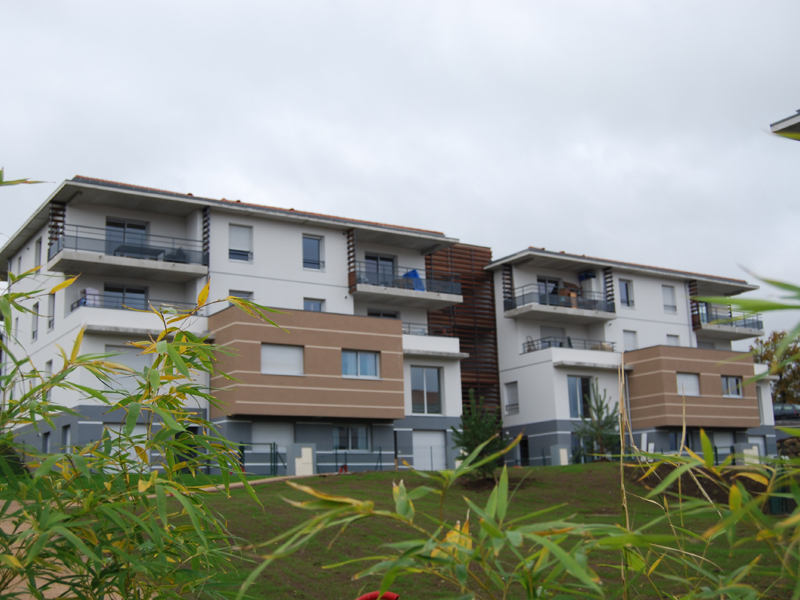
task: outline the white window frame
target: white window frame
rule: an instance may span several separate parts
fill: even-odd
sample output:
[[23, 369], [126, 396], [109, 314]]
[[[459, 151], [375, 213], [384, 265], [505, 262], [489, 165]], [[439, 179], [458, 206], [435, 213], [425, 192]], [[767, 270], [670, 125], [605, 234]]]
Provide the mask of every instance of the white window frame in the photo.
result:
[[[380, 352], [372, 351], [367, 351], [346, 349], [342, 349], [342, 378], [361, 379], [370, 379], [375, 380], [380, 379]], [[370, 354], [375, 356], [376, 362], [376, 375], [363, 375], [360, 373], [361, 365], [361, 354]], [[357, 374], [344, 374], [344, 357], [346, 353], [354, 353], [356, 356], [356, 366]]]
[[[325, 312], [325, 299], [305, 298], [303, 300], [304, 305], [303, 308], [304, 311], [313, 312]], [[318, 303], [319, 307], [319, 310], [314, 310], [313, 308], [309, 308], [310, 303]]]
[[504, 383], [505, 403], [505, 411], [506, 415], [514, 415], [519, 414], [519, 398], [518, 381]]
[[35, 241], [34, 248], [34, 266], [42, 266], [42, 238], [40, 237]]
[[[627, 308], [635, 308], [634, 289], [633, 281], [628, 279], [619, 279], [620, 295], [620, 305]], [[628, 296], [624, 301], [623, 297], [623, 289], [625, 289], [625, 296]]]
[[[698, 373], [687, 373], [677, 372], [676, 375], [677, 393], [679, 396], [694, 397], [701, 396], [700, 378]], [[696, 382], [697, 393], [692, 393], [694, 389], [694, 384], [689, 391], [685, 391], [689, 381]], [[691, 376], [691, 380], [687, 379]]]
[[38, 339], [39, 323], [39, 313], [40, 305], [37, 301], [32, 307], [31, 320], [31, 335], [32, 341], [36, 341]]
[[[570, 419], [579, 420], [584, 416], [584, 399], [587, 394], [587, 391], [583, 389], [583, 385], [586, 380], [588, 380], [589, 387], [588, 392], [591, 401], [592, 387], [596, 381], [595, 377], [584, 375], [568, 375], [567, 377], [568, 387], [567, 385], [569, 407], [570, 415]], [[572, 406], [572, 400], [570, 397], [570, 380], [578, 380], [579, 391], [580, 395], [577, 399], [577, 415], [573, 415]]]
[[[418, 365], [411, 365], [411, 377], [412, 407], [412, 414], [439, 415], [444, 415], [443, 372], [441, 367], [422, 366]], [[428, 402], [427, 375], [427, 370], [434, 370], [437, 372], [439, 401], [439, 412], [433, 412], [429, 410]], [[413, 369], [422, 369], [423, 393], [423, 411], [414, 411], [413, 392], [414, 394], [413, 381]]]
[[[294, 376], [304, 376], [304, 347], [289, 345], [261, 343], [261, 373], [265, 375]], [[269, 358], [277, 357], [281, 359], [280, 361], [270, 361]]]
[[[254, 254], [253, 251], [253, 243], [254, 239], [252, 226], [229, 223], [229, 232], [228, 257], [229, 261], [240, 263], [252, 263]], [[244, 243], [240, 241], [234, 242], [234, 232], [236, 229], [249, 231], [246, 237], [249, 237], [249, 243]], [[246, 258], [243, 256], [246, 252]]]
[[[680, 336], [678, 335], [668, 334], [666, 335], [667, 341], [667, 345], [670, 346], [676, 347], [680, 347]], [[671, 343], [671, 340], [673, 340], [677, 343]]]
[[[723, 397], [730, 397], [741, 398], [744, 396], [743, 391], [743, 378], [740, 376], [731, 376], [721, 375], [722, 393]], [[730, 384], [732, 379], [734, 383], [734, 393], [729, 393], [731, 388]]]
[[[662, 295], [664, 311], [665, 314], [677, 314], [677, 299], [675, 286], [667, 285], [662, 285]], [[671, 297], [672, 304], [667, 303], [669, 299], [668, 297], [671, 293], [672, 299]]]
[[54, 329], [55, 319], [55, 294], [48, 294], [48, 313], [47, 317], [48, 321], [47, 326], [48, 331], [52, 331]]
[[[637, 331], [631, 330], [623, 330], [623, 351], [628, 352], [626, 351], [631, 351], [639, 349], [638, 335]], [[626, 342], [626, 338], [632, 337], [634, 342], [634, 348], [627, 348], [628, 344]], [[629, 333], [631, 335], [625, 335]]]
[[[303, 269], [310, 271], [324, 271], [325, 269], [324, 237], [323, 236], [308, 234], [303, 234], [302, 239], [302, 255]], [[310, 258], [306, 259], [305, 248], [305, 240], [314, 240], [318, 242], [318, 255], [316, 261]]]

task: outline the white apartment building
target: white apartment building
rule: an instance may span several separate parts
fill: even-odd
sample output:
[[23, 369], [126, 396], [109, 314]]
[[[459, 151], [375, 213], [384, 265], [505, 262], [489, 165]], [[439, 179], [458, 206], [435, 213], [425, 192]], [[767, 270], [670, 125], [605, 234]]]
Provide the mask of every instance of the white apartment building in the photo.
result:
[[[222, 359], [222, 369], [234, 375], [240, 382], [217, 379], [206, 382], [226, 408], [220, 411], [200, 403], [195, 407], [218, 425], [227, 438], [244, 446], [246, 468], [252, 472], [271, 472], [269, 446], [276, 443], [284, 462], [303, 448], [311, 450], [316, 468], [322, 471], [386, 468], [404, 460], [420, 469], [452, 467], [455, 458], [448, 429], [459, 424], [462, 402], [459, 339], [429, 324], [428, 312], [460, 304], [463, 299], [456, 275], [426, 267], [426, 256], [458, 243], [440, 233], [159, 190], [76, 176], [59, 187], [0, 250], [3, 276], [41, 266], [40, 275], [24, 284], [33, 289], [50, 288], [71, 275], [81, 275], [75, 284], [38, 302], [37, 316], [16, 315], [13, 330], [38, 368], [53, 372], [60, 360], [55, 345], [70, 346], [80, 328], [86, 326], [83, 353], [120, 353], [115, 360], [139, 369], [147, 362], [125, 343], [159, 332], [158, 318], [128, 309], [152, 306], [190, 306], [208, 280], [211, 299], [240, 296], [283, 311], [274, 319], [290, 333], [258, 322], [226, 303], [215, 304], [188, 325], [194, 333], [205, 333], [237, 354]], [[53, 400], [78, 410], [82, 418], [59, 417], [55, 430], [24, 434], [29, 442], [51, 451], [100, 439], [105, 429], [118, 428], [125, 415], [109, 414], [91, 398], [55, 389]], [[94, 376], [84, 372], [79, 383], [96, 387]], [[134, 390], [134, 380], [120, 382]]]
[[[691, 299], [700, 296], [732, 296], [757, 288], [744, 281], [530, 248], [492, 262], [485, 268], [494, 272], [499, 365], [505, 428], [509, 434], [526, 433], [518, 453], [522, 464], [550, 464], [553, 447], [575, 448], [574, 427], [586, 410], [585, 399], [594, 385], [613, 405], [620, 401], [627, 412], [639, 447], [656, 452], [676, 450], [685, 413], [691, 447], [699, 451], [699, 429], [704, 427], [723, 456], [736, 444], [756, 445], [762, 455], [776, 453], [771, 396], [768, 381], [748, 382], [764, 366], [754, 364], [749, 354], [732, 352], [730, 342], [764, 335], [761, 317], [738, 315], [727, 306], [716, 306]], [[619, 367], [624, 363], [627, 396], [620, 399]]]

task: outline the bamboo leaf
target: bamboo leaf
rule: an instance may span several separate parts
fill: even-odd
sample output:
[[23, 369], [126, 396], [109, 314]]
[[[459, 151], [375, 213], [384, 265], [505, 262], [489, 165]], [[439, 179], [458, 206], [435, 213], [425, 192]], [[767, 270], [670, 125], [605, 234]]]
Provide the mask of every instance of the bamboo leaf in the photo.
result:
[[34, 481], [39, 479], [50, 472], [58, 461], [63, 458], [63, 454], [52, 454], [39, 466], [34, 474]]
[[703, 452], [703, 457], [705, 466], [709, 469], [713, 469], [714, 465], [714, 453], [712, 444], [705, 431], [701, 427], [700, 432], [701, 441], [701, 445]]
[[504, 464], [499, 483], [497, 486], [498, 493], [497, 500], [497, 517], [499, 522], [503, 521], [505, 517], [508, 505], [508, 477], [507, 466]]
[[167, 344], [167, 353], [172, 360], [177, 370], [186, 378], [190, 378], [190, 374], [186, 365], [183, 359], [178, 352], [174, 345], [170, 344]]
[[141, 408], [141, 404], [137, 402], [127, 405], [127, 411], [125, 428], [124, 432], [125, 436], [130, 436], [136, 427]]
[[205, 305], [207, 301], [209, 295], [210, 283], [210, 277], [209, 280], [202, 289], [198, 296], [197, 301], [197, 306], [199, 307]]
[[79, 330], [74, 343], [72, 351], [70, 358], [70, 362], [75, 362], [79, 355], [81, 346], [85, 331], [85, 326]]
[[55, 286], [50, 290], [49, 294], [53, 294], [66, 288], [72, 285], [76, 281], [78, 277], [76, 276], [63, 281]]

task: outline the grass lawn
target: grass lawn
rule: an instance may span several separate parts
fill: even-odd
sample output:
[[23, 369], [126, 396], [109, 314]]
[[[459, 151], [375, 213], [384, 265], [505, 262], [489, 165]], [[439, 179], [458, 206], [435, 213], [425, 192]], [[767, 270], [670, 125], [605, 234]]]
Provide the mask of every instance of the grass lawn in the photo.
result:
[[[394, 524], [375, 519], [356, 524], [339, 537], [329, 550], [330, 535], [321, 536], [311, 545], [289, 558], [271, 565], [250, 590], [251, 598], [280, 598], [354, 600], [362, 593], [378, 589], [379, 579], [352, 581], [351, 576], [360, 569], [356, 566], [327, 570], [321, 567], [348, 559], [382, 553], [381, 544], [411, 538], [403, 528]], [[579, 522], [622, 523], [618, 465], [612, 462], [560, 467], [517, 468], [510, 471], [512, 488], [522, 481], [513, 499], [509, 513], [510, 518], [555, 505], [566, 504], [551, 515], [558, 518], [570, 517]], [[254, 505], [242, 490], [233, 490], [230, 499], [220, 495], [209, 496], [206, 501], [224, 516], [233, 534], [251, 541], [267, 540], [312, 515], [283, 502], [282, 497], [300, 500], [310, 499], [281, 482], [257, 486], [256, 490], [264, 510]], [[380, 508], [392, 508], [391, 484], [393, 480], [404, 479], [408, 488], [423, 484], [423, 479], [411, 473], [383, 472], [312, 478], [301, 482], [328, 493], [374, 500]], [[713, 544], [706, 556], [724, 572], [745, 564], [764, 553], [762, 564], [776, 561], [762, 547], [751, 544], [730, 551], [726, 541], [719, 540]], [[405, 600], [454, 597], [454, 590], [426, 577], [417, 576], [398, 580], [391, 588]], [[446, 503], [446, 517], [451, 520], [464, 518], [467, 509], [462, 497], [466, 495], [480, 506], [485, 504], [491, 490], [475, 491], [457, 484]], [[619, 596], [618, 573], [611, 565], [619, 565], [619, 552], [592, 555], [593, 565], [609, 586], [610, 597]], [[634, 528], [660, 516], [659, 508], [652, 504], [629, 496], [629, 506]], [[423, 512], [437, 516], [439, 501], [432, 496], [415, 502], [418, 520]], [[633, 598], [659, 598], [652, 585], [643, 580], [635, 584]], [[714, 523], [710, 517], [684, 521], [687, 528], [701, 532]], [[763, 576], [750, 582], [763, 589], [773, 583], [773, 577]], [[628, 484], [629, 494], [645, 495], [646, 490], [635, 484]], [[790, 597], [778, 590], [773, 588], [771, 597]], [[697, 544], [695, 551], [702, 551], [702, 544]], [[665, 526], [653, 532], [666, 532]]]

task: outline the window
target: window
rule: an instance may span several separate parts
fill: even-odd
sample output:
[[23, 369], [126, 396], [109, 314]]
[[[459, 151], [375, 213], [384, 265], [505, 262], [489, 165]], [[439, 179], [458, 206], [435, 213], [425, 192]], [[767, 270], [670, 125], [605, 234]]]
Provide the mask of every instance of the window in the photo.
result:
[[396, 311], [390, 311], [378, 309], [368, 309], [367, 314], [368, 317], [384, 318], [395, 319], [399, 318], [399, 313]]
[[369, 450], [369, 438], [367, 426], [358, 426], [351, 425], [347, 426], [333, 426], [333, 446], [335, 450], [348, 450], [365, 451]]
[[324, 300], [316, 299], [304, 298], [304, 310], [314, 312], [323, 312], [324, 306]]
[[38, 336], [39, 309], [40, 306], [38, 302], [33, 305], [31, 317], [32, 322], [31, 323], [32, 340], [37, 340]]
[[50, 432], [44, 432], [42, 435], [42, 452], [46, 454], [50, 454]]
[[633, 282], [629, 280], [619, 279], [620, 293], [620, 299], [621, 305], [626, 307], [633, 308], [634, 306], [633, 286]]
[[589, 404], [591, 395], [592, 377], [568, 376], [568, 388], [570, 411], [570, 418], [576, 419], [589, 415]]
[[148, 310], [147, 289], [142, 287], [119, 285], [105, 285], [103, 298], [101, 304], [104, 308], [119, 309], [128, 308], [140, 310]]
[[677, 314], [677, 308], [676, 301], [675, 290], [674, 286], [662, 285], [662, 292], [664, 308], [664, 312], [668, 314]]
[[294, 346], [267, 344], [262, 344], [261, 349], [261, 370], [262, 374], [282, 375], [289, 375], [300, 376], [304, 374], [304, 348], [301, 346]]
[[722, 376], [722, 392], [723, 396], [736, 397], [743, 397], [742, 379], [741, 377], [733, 376]]
[[42, 263], [42, 237], [36, 240], [34, 248], [34, 266], [40, 266]]
[[353, 377], [375, 378], [379, 377], [379, 353], [375, 352], [346, 350], [342, 350], [342, 376]]
[[625, 330], [623, 333], [623, 351], [630, 351], [638, 349], [637, 332], [635, 331], [629, 331]]
[[557, 294], [560, 286], [560, 280], [551, 278], [539, 277], [537, 279], [537, 285], [539, 294], [544, 295], [553, 295]]
[[442, 414], [441, 381], [441, 369], [430, 367], [417, 367], [411, 366], [411, 373], [412, 405], [412, 412], [416, 414]]
[[505, 383], [506, 414], [519, 414], [518, 389], [518, 382]]
[[70, 425], [62, 426], [61, 435], [61, 439], [62, 451], [65, 453], [71, 453], [72, 449], [71, 436], [71, 429]]
[[373, 285], [380, 285], [390, 287], [394, 285], [395, 273], [395, 261], [394, 257], [367, 254], [365, 257], [365, 269], [366, 283]]
[[18, 275], [22, 273], [22, 258], [20, 255], [17, 260], [17, 275]]
[[[48, 379], [52, 376], [53, 368], [53, 360], [48, 360], [45, 364], [44, 374], [46, 379]], [[47, 390], [44, 395], [44, 400], [49, 402], [51, 395], [51, 390]]]
[[152, 249], [148, 247], [147, 223], [115, 219], [106, 219], [106, 254], [120, 256], [149, 259], [153, 258]]
[[303, 236], [303, 267], [307, 269], [313, 269], [320, 270], [324, 268], [324, 263], [322, 260], [322, 238], [310, 236]]
[[240, 290], [229, 290], [229, 296], [244, 299], [249, 301], [253, 301], [253, 292]]
[[229, 260], [243, 261], [247, 262], [251, 261], [253, 256], [252, 235], [252, 227], [229, 224]]
[[47, 315], [48, 319], [48, 330], [52, 330], [54, 328], [55, 302], [55, 294], [48, 294], [48, 311]]
[[680, 346], [680, 337], [677, 335], [669, 335], [669, 334], [666, 336], [667, 340], [667, 345], [672, 346]]
[[684, 396], [700, 396], [699, 375], [690, 373], [676, 373], [677, 381], [677, 390], [679, 395]]

